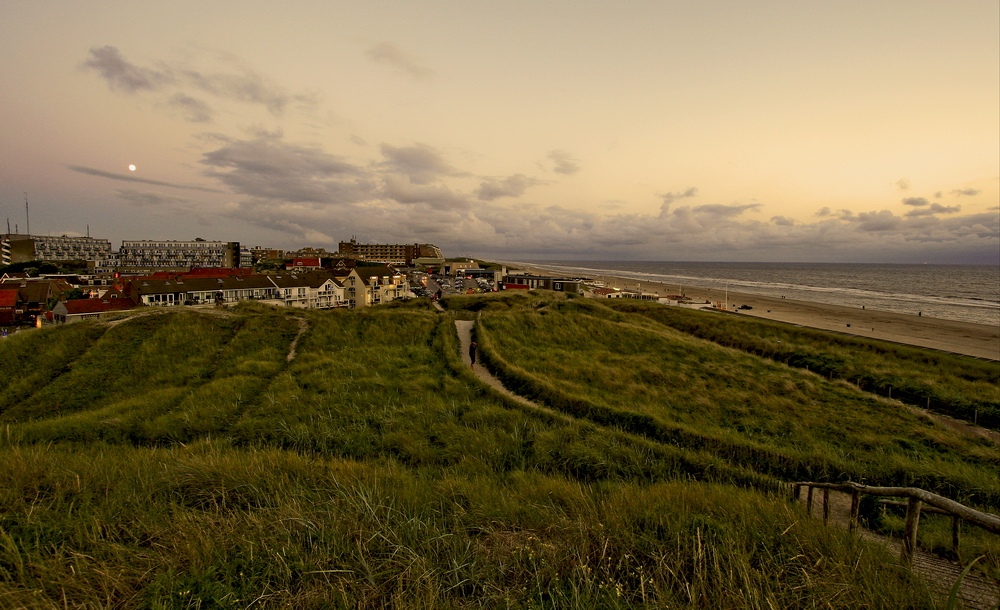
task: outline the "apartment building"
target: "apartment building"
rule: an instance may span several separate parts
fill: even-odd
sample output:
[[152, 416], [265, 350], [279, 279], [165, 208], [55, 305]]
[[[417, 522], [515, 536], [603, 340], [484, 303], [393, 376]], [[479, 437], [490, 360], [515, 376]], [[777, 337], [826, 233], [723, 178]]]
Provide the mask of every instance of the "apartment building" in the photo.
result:
[[0, 265], [8, 265], [21, 262], [44, 261], [90, 261], [107, 259], [111, 253], [111, 245], [110, 240], [87, 237], [39, 236], [16, 234], [5, 234], [0, 237]]
[[411, 266], [414, 259], [419, 258], [431, 258], [435, 259], [444, 258], [440, 248], [431, 244], [362, 244], [353, 239], [347, 242], [340, 242], [338, 251], [340, 255], [353, 257], [362, 260], [386, 264]]
[[192, 241], [150, 240], [123, 241], [116, 263], [119, 270], [167, 270], [201, 268], [236, 268], [241, 266], [241, 250], [239, 242], [229, 242], [196, 240]]

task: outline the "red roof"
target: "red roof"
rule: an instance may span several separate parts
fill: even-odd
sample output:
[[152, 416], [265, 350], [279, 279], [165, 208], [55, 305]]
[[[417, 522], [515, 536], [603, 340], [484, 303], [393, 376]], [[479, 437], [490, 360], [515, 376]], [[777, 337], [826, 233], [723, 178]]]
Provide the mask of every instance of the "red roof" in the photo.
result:
[[5, 308], [13, 308], [16, 306], [18, 291], [16, 287], [13, 289], [0, 289], [0, 307]]
[[204, 278], [215, 279], [222, 278], [254, 275], [254, 270], [251, 268], [194, 268], [189, 271], [182, 273], [161, 271], [155, 272], [149, 275], [142, 276], [138, 279], [150, 279], [169, 280], [189, 278]]
[[67, 301], [63, 303], [67, 310], [67, 315], [78, 314], [99, 313], [101, 312], [123, 310], [135, 308], [135, 306], [129, 299], [121, 298], [114, 299], [78, 299]]

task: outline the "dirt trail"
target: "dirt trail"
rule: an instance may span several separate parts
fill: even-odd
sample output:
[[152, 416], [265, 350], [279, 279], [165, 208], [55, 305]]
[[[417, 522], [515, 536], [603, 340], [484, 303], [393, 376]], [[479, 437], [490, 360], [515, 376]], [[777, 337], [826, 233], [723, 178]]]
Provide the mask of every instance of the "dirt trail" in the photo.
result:
[[[541, 406], [529, 400], [510, 391], [478, 361], [473, 371], [479, 379], [499, 392], [523, 404], [537, 407]], [[471, 367], [471, 360], [469, 354], [469, 346], [471, 342], [471, 332], [474, 325], [473, 321], [456, 320], [455, 323], [460, 342], [460, 354], [463, 364]]]
[[299, 329], [297, 334], [290, 345], [289, 353], [287, 354], [286, 361], [291, 362], [296, 356], [296, 350], [297, 344], [302, 335], [309, 329], [309, 322], [304, 318], [298, 318], [298, 323]]

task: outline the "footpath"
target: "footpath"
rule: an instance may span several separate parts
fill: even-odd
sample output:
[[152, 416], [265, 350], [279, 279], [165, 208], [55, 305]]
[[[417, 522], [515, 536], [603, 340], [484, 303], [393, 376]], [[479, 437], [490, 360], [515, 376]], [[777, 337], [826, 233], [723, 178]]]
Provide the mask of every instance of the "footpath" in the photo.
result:
[[[961, 565], [916, 548], [913, 555], [912, 570], [923, 579], [936, 599], [943, 604], [948, 598], [963, 569]], [[973, 570], [963, 580], [958, 593], [959, 608], [971, 610], [992, 610], [1000, 604], [1000, 583]], [[829, 524], [848, 528], [851, 500], [847, 493], [832, 491], [830, 497]], [[478, 361], [473, 371], [479, 379], [501, 393], [521, 403], [537, 408], [544, 407], [510, 391]], [[455, 324], [460, 343], [460, 354], [463, 364], [470, 366], [469, 348], [474, 321], [455, 320]], [[901, 552], [901, 541], [859, 527], [855, 531], [864, 539], [884, 545], [898, 557]], [[812, 510], [813, 517], [823, 519], [822, 497], [814, 499]], [[434, 302], [435, 309], [445, 311], [438, 302]]]

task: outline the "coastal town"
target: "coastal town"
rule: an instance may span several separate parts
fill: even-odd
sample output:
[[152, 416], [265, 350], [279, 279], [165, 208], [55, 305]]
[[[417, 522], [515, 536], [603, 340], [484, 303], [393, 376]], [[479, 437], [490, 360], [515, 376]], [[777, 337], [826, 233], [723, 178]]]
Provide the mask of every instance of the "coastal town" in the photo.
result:
[[194, 240], [125, 240], [118, 251], [113, 251], [109, 240], [89, 237], [60, 237], [7, 234], [0, 237], [0, 325], [6, 334], [20, 328], [104, 318], [139, 307], [217, 307], [250, 300], [279, 306], [308, 309], [362, 308], [402, 299], [511, 290], [543, 289], [604, 298], [628, 297], [655, 301], [659, 294], [632, 288], [607, 288], [601, 281], [534, 274], [467, 259], [446, 259], [440, 248], [431, 244], [363, 244], [354, 239], [340, 242], [337, 252], [311, 248], [289, 251], [258, 247], [248, 248], [237, 242]]

